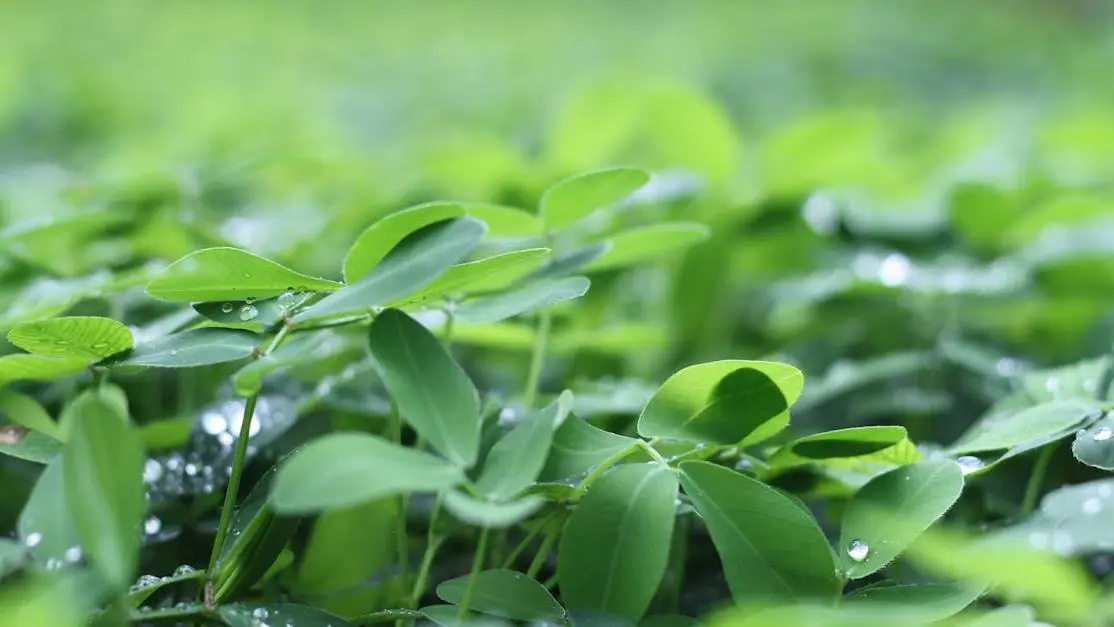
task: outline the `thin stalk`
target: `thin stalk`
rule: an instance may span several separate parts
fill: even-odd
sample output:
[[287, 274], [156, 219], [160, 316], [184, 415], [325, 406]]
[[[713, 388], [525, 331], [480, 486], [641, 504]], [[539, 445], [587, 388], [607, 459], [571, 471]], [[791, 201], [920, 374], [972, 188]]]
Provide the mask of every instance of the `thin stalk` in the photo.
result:
[[1056, 448], [1056, 443], [1052, 443], [1044, 447], [1040, 452], [1036, 460], [1028, 482], [1026, 488], [1021, 507], [1022, 513], [1026, 515], [1031, 513], [1035, 509], [1043, 482], [1045, 476], [1052, 456]]
[[531, 578], [535, 578], [540, 571], [549, 555], [553, 545], [557, 538], [558, 534], [552, 530], [546, 534], [528, 569], [527, 573]]
[[[405, 494], [401, 494], [398, 498], [396, 516], [396, 536], [397, 542], [396, 547], [399, 566], [399, 572], [400, 578], [404, 586], [409, 578], [409, 537], [407, 528], [409, 500]], [[401, 446], [402, 440], [402, 419], [397, 405], [392, 398], [390, 418], [392, 442]], [[401, 618], [398, 623], [399, 627], [404, 624]]]
[[442, 538], [436, 535], [436, 526], [442, 506], [442, 498], [439, 494], [435, 500], [430, 517], [429, 528], [427, 534], [427, 542], [418, 574], [411, 592], [409, 607], [416, 608], [420, 602], [427, 582], [434, 558], [443, 540]]
[[489, 529], [485, 526], [481, 531], [479, 540], [475, 552], [471, 572], [466, 587], [464, 595], [461, 600], [458, 613], [458, 620], [463, 621], [467, 616], [468, 609], [473, 598], [478, 578], [478, 574], [483, 568], [484, 561], [486, 556], [489, 534]]
[[573, 500], [579, 500], [594, 481], [604, 474], [607, 470], [642, 447], [645, 444], [641, 440], [617, 452], [600, 464], [587, 475], [578, 485], [574, 494]]
[[555, 513], [551, 513], [534, 529], [528, 532], [526, 536], [519, 542], [508, 557], [504, 561], [502, 567], [505, 569], [510, 569], [521, 554], [530, 543], [547, 528], [549, 522], [555, 515]]
[[669, 467], [669, 463], [664, 458], [656, 449], [654, 445], [656, 438], [652, 441], [648, 442], [638, 439], [637, 443], [654, 461], [667, 468]]
[[455, 318], [451, 307], [447, 307], [443, 310], [446, 315], [446, 321], [442, 331], [442, 341], [446, 351], [450, 350], [452, 346], [455, 323]]
[[250, 429], [259, 395], [257, 393], [247, 399], [232, 463], [231, 473], [227, 487], [207, 572], [212, 575], [229, 531], [232, 513], [235, 505], [242, 477], [250, 433]]
[[539, 315], [538, 323], [534, 345], [523, 397], [524, 408], [528, 413], [532, 408], [537, 396], [540, 379], [547, 349], [552, 320], [551, 315], [548, 310], [543, 310]]
[[559, 574], [555, 573], [545, 581], [543, 585], [546, 589], [551, 591], [557, 585], [558, 581], [558, 575]]

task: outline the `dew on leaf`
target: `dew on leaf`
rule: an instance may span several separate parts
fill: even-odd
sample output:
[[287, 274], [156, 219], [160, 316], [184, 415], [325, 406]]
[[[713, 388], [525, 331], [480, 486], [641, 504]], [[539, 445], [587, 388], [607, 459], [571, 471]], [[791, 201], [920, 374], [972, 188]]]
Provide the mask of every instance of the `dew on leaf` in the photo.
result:
[[190, 575], [197, 572], [195, 568], [189, 565], [179, 565], [173, 573], [173, 577], [182, 577]]
[[964, 475], [967, 475], [982, 469], [985, 465], [983, 461], [977, 457], [973, 456], [961, 456], [955, 460]]
[[132, 588], [134, 590], [145, 588], [157, 585], [163, 582], [160, 577], [146, 574], [140, 576], [136, 583]]
[[1071, 535], [1064, 531], [1055, 531], [1052, 536], [1052, 550], [1056, 553], [1062, 556], [1069, 556], [1075, 551], [1075, 543]]
[[83, 552], [80, 546], [73, 546], [66, 549], [63, 555], [64, 560], [72, 564], [80, 562], [83, 556]]
[[162, 521], [156, 516], [150, 516], [145, 521], [143, 526], [144, 528], [144, 532], [148, 535], [157, 535], [162, 528]]
[[1110, 439], [1114, 434], [1111, 428], [1103, 426], [1095, 430], [1091, 436], [1094, 441], [1105, 441]]
[[848, 544], [847, 551], [848, 557], [855, 562], [862, 562], [869, 556], [870, 548], [866, 542], [857, 539], [852, 541]]
[[27, 547], [32, 548], [38, 546], [41, 542], [43, 537], [41, 533], [37, 532], [31, 532], [25, 537], [24, 543]]
[[231, 313], [235, 307], [232, 303], [226, 302], [221, 305], [221, 311], [226, 314]]
[[1049, 544], [1048, 534], [1041, 532], [1033, 532], [1029, 534], [1029, 543], [1034, 549], [1041, 550], [1046, 549]]
[[29, 431], [27, 428], [16, 425], [7, 425], [0, 428], [0, 444], [7, 445], [15, 445], [20, 443]]
[[1103, 507], [1103, 503], [1101, 499], [1097, 497], [1091, 497], [1082, 502], [1082, 512], [1086, 515], [1093, 515], [1102, 511]]
[[252, 617], [257, 619], [264, 620], [268, 618], [269, 614], [266, 609], [261, 607], [256, 607], [252, 612]]
[[238, 314], [239, 319], [246, 322], [255, 319], [258, 315], [258, 309], [252, 305], [248, 304], [241, 307]]

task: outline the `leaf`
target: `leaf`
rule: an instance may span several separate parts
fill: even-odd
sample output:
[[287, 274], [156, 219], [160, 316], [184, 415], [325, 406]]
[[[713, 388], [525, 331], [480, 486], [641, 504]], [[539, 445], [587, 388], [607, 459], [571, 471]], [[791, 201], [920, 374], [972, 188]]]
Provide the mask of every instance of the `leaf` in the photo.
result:
[[852, 579], [859, 579], [878, 571], [898, 556], [954, 504], [963, 490], [963, 474], [958, 464], [950, 460], [938, 459], [901, 467], [874, 478], [860, 489], [853, 497], [844, 512], [841, 529], [840, 552], [841, 569]]
[[539, 215], [546, 228], [552, 231], [564, 229], [578, 222], [596, 210], [613, 205], [627, 197], [649, 182], [651, 176], [645, 171], [629, 168], [612, 168], [579, 175], [558, 182], [545, 191], [539, 203]]
[[[372, 577], [378, 570], [388, 565], [395, 558], [399, 501], [396, 497], [386, 497], [349, 508], [325, 512], [317, 517], [305, 547], [299, 554], [300, 558], [295, 587], [301, 595], [317, 595], [349, 589]], [[357, 554], [351, 550], [357, 544], [361, 547]]]
[[52, 381], [75, 375], [83, 371], [88, 365], [88, 361], [81, 358], [57, 356], [49, 356], [25, 354], [13, 354], [0, 357], [0, 388], [12, 382], [21, 380], [40, 381]]
[[597, 272], [622, 268], [660, 259], [677, 253], [709, 238], [711, 231], [706, 225], [692, 222], [677, 222], [675, 223], [662, 223], [634, 228], [623, 232], [610, 238], [611, 245], [609, 250], [586, 266], [586, 272]]
[[217, 610], [221, 620], [230, 627], [260, 627], [264, 624], [283, 625], [296, 625], [300, 627], [349, 627], [351, 623], [323, 610], [311, 606], [286, 603], [245, 603], [221, 605]]
[[167, 587], [182, 583], [205, 578], [205, 571], [195, 569], [187, 565], [182, 565], [177, 568], [171, 576], [157, 577], [145, 575], [140, 577], [137, 583], [130, 588], [127, 596], [129, 605], [132, 609], [140, 607], [145, 601], [158, 591]]
[[940, 621], [959, 613], [976, 600], [985, 589], [981, 586], [946, 584], [919, 584], [911, 585], [875, 586], [858, 590], [844, 597], [840, 605], [846, 607], [864, 607], [889, 610], [895, 617], [901, 616], [904, 620], [925, 623]]
[[645, 613], [665, 573], [674, 523], [674, 503], [677, 493], [677, 478], [671, 471], [656, 464], [628, 464], [617, 467], [596, 480], [568, 519], [559, 545], [557, 570], [563, 599], [570, 610], [587, 610], [613, 614], [631, 621], [638, 621]]
[[343, 275], [346, 282], [351, 284], [363, 278], [387, 257], [390, 252], [409, 236], [433, 224], [465, 216], [465, 209], [457, 203], [434, 202], [406, 208], [386, 216], [371, 225], [361, 233], [346, 254], [343, 266]]
[[0, 429], [0, 454], [41, 464], [47, 464], [59, 454], [63, 448], [62, 442], [48, 435], [16, 425], [2, 425]]
[[621, 451], [631, 448], [637, 440], [600, 429], [575, 416], [569, 416], [554, 433], [552, 447], [540, 476], [542, 480], [551, 481], [575, 477], [588, 472]]
[[534, 483], [543, 468], [553, 437], [554, 429], [565, 419], [572, 401], [571, 393], [566, 392], [546, 407], [530, 415], [512, 429], [495, 444], [487, 455], [482, 472], [475, 484], [475, 489], [489, 499], [499, 501], [512, 498]]
[[236, 325], [257, 324], [267, 327], [273, 325], [283, 318], [286, 309], [280, 305], [280, 299], [268, 299], [266, 300], [254, 300], [250, 303], [246, 300], [194, 303], [193, 308], [197, 313], [212, 321], [222, 324]]
[[542, 264], [542, 259], [550, 253], [548, 248], [534, 248], [522, 250], [506, 252], [481, 259], [452, 266], [444, 274], [422, 289], [392, 303], [396, 307], [442, 297], [463, 294], [495, 291], [505, 287]]
[[803, 374], [796, 367], [774, 362], [726, 360], [695, 365], [682, 369], [667, 379], [643, 410], [638, 422], [638, 432], [645, 437], [665, 437], [697, 442], [730, 445], [739, 443], [752, 444], [776, 434], [788, 423], [788, 408], [800, 395], [803, 385]]
[[200, 328], [153, 339], [138, 346], [118, 360], [114, 360], [109, 364], [117, 367], [121, 365], [172, 368], [196, 367], [242, 360], [250, 358], [259, 346], [261, 339], [259, 335], [243, 330], [216, 328]]
[[486, 203], [464, 203], [465, 213], [484, 222], [489, 227], [488, 237], [499, 239], [535, 238], [543, 235], [543, 226], [538, 217], [531, 213], [518, 208]]
[[497, 322], [519, 315], [547, 308], [553, 305], [583, 296], [590, 288], [590, 281], [585, 277], [574, 276], [557, 279], [543, 280], [528, 283], [524, 286], [515, 290], [499, 294], [471, 299], [464, 302], [457, 308], [455, 315], [460, 321], [479, 324]]
[[784, 454], [788, 456], [804, 458], [810, 460], [820, 460], [834, 458], [848, 458], [869, 455], [886, 449], [906, 439], [907, 435], [905, 428], [898, 426], [872, 426], [842, 429], [810, 435], [786, 444], [770, 459], [770, 463], [775, 463], [776, 458]]
[[6, 538], [0, 538], [0, 581], [21, 566], [25, 559], [27, 554], [27, 548], [22, 544]]
[[379, 437], [357, 433], [335, 433], [315, 439], [279, 466], [269, 501], [279, 514], [305, 514], [355, 506], [384, 496], [417, 492], [434, 492], [449, 489], [462, 482], [464, 478], [459, 468], [433, 456], [395, 445]]
[[646, 617], [640, 622], [638, 627], [700, 627], [702, 623], [696, 619], [687, 616], [666, 614], [660, 614]]
[[388, 309], [381, 312], [370, 327], [368, 336], [371, 354], [377, 362], [381, 377], [401, 415], [434, 449], [459, 466], [469, 467], [476, 462], [480, 441], [480, 420], [478, 394], [471, 380], [446, 351], [439, 340], [418, 322], [399, 310]]
[[79, 316], [55, 318], [17, 325], [8, 334], [8, 341], [31, 354], [83, 358], [90, 361], [97, 361], [132, 348], [133, 342], [131, 333], [125, 325], [108, 318]]
[[332, 292], [343, 286], [336, 282], [299, 273], [280, 264], [240, 249], [228, 247], [217, 247], [200, 250], [189, 254], [168, 266], [147, 284], [146, 291], [152, 298], [172, 302], [245, 301], [249, 299], [267, 299], [276, 297], [289, 290], [303, 291]]
[[485, 621], [481, 615], [473, 612], [468, 612], [467, 617], [463, 621], [458, 618], [459, 610], [456, 606], [443, 604], [422, 607], [420, 611], [430, 622], [443, 627], [457, 627], [487, 625], [502, 625], [502, 623], [489, 621]]
[[[1114, 416], [1107, 414], [1104, 418], [1092, 424], [1088, 428], [1077, 433], [1072, 444], [1072, 452], [1078, 461], [1087, 465], [1107, 471], [1114, 470]], [[0, 407], [0, 412], [4, 408]]]
[[1010, 448], [1066, 430], [1070, 430], [1088, 418], [1097, 409], [1094, 404], [1075, 401], [1055, 401], [1035, 406], [1016, 413], [1005, 415], [995, 420], [983, 420], [965, 434], [949, 449], [956, 454], [962, 454]]
[[546, 265], [527, 276], [527, 280], [562, 277], [569, 275], [580, 270], [609, 251], [612, 246], [610, 240], [587, 245], [553, 259]]
[[1005, 606], [973, 617], [954, 621], [947, 623], [947, 627], [1030, 627], [1035, 619], [1032, 608], [1020, 605]]
[[482, 613], [519, 621], [546, 620], [562, 621], [565, 617], [564, 609], [539, 582], [525, 574], [505, 569], [496, 569], [483, 571], [443, 582], [435, 589], [439, 598], [454, 605], [460, 605], [470, 584], [474, 588], [468, 608]]
[[680, 464], [682, 485], [707, 527], [720, 558], [728, 585], [736, 602], [791, 602], [803, 599], [833, 599], [839, 594], [841, 583], [836, 573], [834, 557], [825, 537], [814, 519], [793, 501], [774, 489], [735, 471], [706, 462], [692, 461]]
[[1003, 540], [1013, 540], [1038, 550], [1049, 550], [1061, 556], [1081, 556], [1108, 551], [1114, 544], [1114, 479], [1101, 479], [1084, 483], [1064, 486], [1049, 493], [1043, 497], [1038, 511], [1020, 524], [1005, 528], [990, 535]]
[[47, 411], [32, 397], [7, 389], [0, 389], [0, 415], [6, 416], [14, 423], [56, 439], [62, 439], [61, 429]]
[[89, 396], [77, 410], [77, 419], [63, 454], [65, 495], [70, 511], [75, 513], [76, 528], [83, 547], [93, 563], [111, 586], [119, 590], [126, 590], [135, 577], [139, 554], [138, 530], [147, 509], [143, 476], [144, 453], [138, 433], [116, 407], [94, 396]]
[[412, 234], [398, 244], [369, 272], [359, 280], [314, 304], [293, 317], [292, 322], [296, 323], [349, 314], [367, 313], [376, 307], [385, 306], [419, 290], [431, 283], [471, 252], [483, 239], [486, 229], [482, 222], [469, 218], [458, 218], [430, 225]]
[[233, 375], [233, 384], [236, 394], [247, 397], [257, 393], [262, 389], [263, 379], [269, 374], [279, 369], [314, 360], [316, 351], [325, 345], [325, 335], [321, 333], [300, 334], [282, 345], [272, 353], [248, 363]]
[[458, 491], [444, 493], [444, 508], [460, 521], [471, 525], [494, 529], [502, 529], [521, 522], [539, 510], [545, 503], [544, 499], [531, 495], [516, 499], [497, 502], [478, 500]]
[[64, 484], [64, 458], [59, 455], [52, 458], [41, 473], [18, 519], [17, 530], [21, 542], [30, 548], [31, 553], [38, 562], [45, 563], [50, 560], [65, 563], [66, 553], [81, 543], [75, 524], [76, 518], [67, 502]]

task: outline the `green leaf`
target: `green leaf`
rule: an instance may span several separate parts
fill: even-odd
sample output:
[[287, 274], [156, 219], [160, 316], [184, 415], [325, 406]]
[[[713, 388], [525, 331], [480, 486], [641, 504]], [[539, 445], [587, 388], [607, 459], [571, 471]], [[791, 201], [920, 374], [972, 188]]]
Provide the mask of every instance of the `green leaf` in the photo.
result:
[[10, 573], [18, 569], [22, 564], [26, 558], [28, 550], [23, 544], [6, 538], [0, 538], [0, 579], [4, 578]]
[[141, 344], [118, 360], [112, 360], [111, 365], [118, 366], [122, 365], [170, 368], [196, 367], [242, 360], [250, 358], [260, 344], [261, 339], [259, 335], [243, 330], [216, 328], [200, 328], [153, 339]]
[[484, 222], [489, 228], [488, 236], [497, 239], [539, 238], [543, 233], [543, 226], [538, 217], [531, 213], [518, 208], [486, 203], [464, 203], [465, 213]]
[[186, 564], [176, 569], [173, 575], [153, 578], [141, 577], [137, 583], [130, 588], [127, 596], [130, 607], [134, 609], [139, 607], [155, 593], [164, 588], [182, 583], [205, 578], [205, 571], [193, 569]]
[[597, 272], [627, 267], [651, 261], [655, 261], [677, 253], [707, 239], [711, 233], [710, 229], [704, 224], [689, 222], [677, 222], [675, 223], [662, 223], [634, 228], [623, 232], [610, 238], [611, 245], [609, 250], [586, 266], [585, 272]]
[[648, 616], [639, 623], [638, 627], [699, 627], [702, 623], [696, 619], [687, 616], [667, 614], [660, 614], [658, 615]]
[[[1114, 470], [1114, 416], [1107, 414], [1104, 418], [1092, 424], [1086, 429], [1077, 433], [1072, 444], [1072, 452], [1076, 459], [1082, 463], [1100, 469], [1109, 471]], [[4, 408], [0, 407], [0, 412]]]
[[782, 454], [813, 460], [837, 458], [847, 458], [868, 455], [884, 450], [906, 439], [907, 433], [904, 427], [896, 426], [872, 426], [842, 429], [810, 435], [784, 445], [770, 460], [771, 464], [775, 463], [775, 459]]
[[444, 604], [435, 605], [422, 607], [420, 611], [430, 622], [443, 627], [456, 627], [490, 625], [500, 625], [504, 624], [500, 622], [485, 621], [482, 615], [470, 611], [463, 621], [458, 618], [459, 610], [456, 606]]
[[51, 356], [24, 354], [13, 354], [0, 357], [0, 388], [12, 382], [21, 380], [40, 381], [52, 381], [75, 375], [83, 371], [88, 365], [88, 360], [74, 357]]
[[404, 298], [392, 303], [392, 306], [403, 306], [439, 297], [495, 291], [506, 287], [524, 275], [540, 266], [544, 257], [551, 252], [546, 248], [534, 248], [522, 250], [506, 252], [481, 259], [452, 266], [444, 274], [422, 289]]
[[580, 221], [596, 210], [613, 205], [629, 196], [650, 181], [649, 173], [641, 170], [629, 168], [614, 168], [591, 172], [566, 179], [555, 184], [545, 191], [539, 203], [539, 215], [546, 228], [553, 231], [564, 229]]
[[282, 345], [272, 353], [255, 360], [247, 364], [233, 375], [233, 384], [236, 394], [247, 397], [257, 393], [261, 390], [264, 377], [278, 369], [312, 361], [316, 357], [315, 352], [324, 346], [325, 333], [302, 333]]
[[37, 561], [44, 563], [50, 560], [65, 562], [67, 551], [81, 544], [75, 524], [75, 518], [67, 501], [64, 483], [64, 458], [60, 455], [54, 457], [46, 466], [40, 475], [19, 517], [17, 524], [18, 535], [25, 546], [31, 547], [31, 553]]
[[335, 316], [368, 313], [374, 308], [387, 305], [416, 292], [431, 283], [470, 253], [482, 240], [486, 231], [485, 224], [470, 218], [458, 218], [429, 225], [405, 238], [362, 278], [311, 306], [294, 316], [292, 322], [298, 323]]
[[611, 241], [603, 241], [581, 247], [554, 259], [544, 266], [526, 277], [528, 280], [563, 277], [578, 271], [608, 252], [611, 248]]
[[457, 308], [455, 315], [460, 321], [479, 324], [497, 322], [519, 315], [547, 308], [553, 305], [583, 296], [590, 287], [590, 281], [585, 277], [574, 276], [557, 279], [543, 280], [531, 282], [520, 288], [509, 292], [467, 300]]
[[631, 621], [638, 621], [645, 613], [665, 573], [672, 536], [677, 490], [677, 478], [670, 470], [656, 464], [630, 464], [620, 466], [600, 477], [580, 501], [567, 522], [559, 545], [557, 571], [561, 584], [561, 595], [569, 609], [595, 611], [613, 614]]
[[1054, 401], [1032, 407], [1019, 412], [1000, 416], [994, 420], [982, 420], [972, 429], [967, 432], [950, 449], [953, 454], [962, 454], [1003, 449], [1009, 448], [1071, 429], [1085, 421], [1098, 408], [1095, 404], [1076, 401]]
[[860, 589], [846, 596], [840, 604], [846, 607], [865, 607], [888, 610], [895, 616], [905, 620], [926, 623], [943, 620], [960, 612], [976, 600], [985, 589], [981, 586], [946, 584], [917, 584], [910, 585], [876, 586]]
[[467, 575], [441, 583], [435, 590], [439, 598], [456, 606], [462, 602], [472, 578], [474, 589], [468, 607], [482, 613], [519, 621], [548, 620], [561, 621], [566, 616], [563, 608], [539, 582], [525, 574], [505, 569], [480, 571], [474, 575]]
[[621, 451], [631, 448], [637, 440], [600, 429], [575, 416], [569, 416], [554, 433], [552, 447], [540, 476], [542, 480], [551, 481], [565, 479], [578, 476], [588, 472]]
[[79, 316], [55, 318], [17, 325], [8, 334], [8, 341], [32, 354], [74, 357], [97, 361], [132, 348], [133, 342], [131, 333], [125, 325], [108, 318]]
[[289, 290], [304, 291], [332, 292], [343, 286], [336, 282], [299, 273], [280, 264], [237, 248], [218, 247], [196, 251], [174, 262], [157, 275], [147, 284], [146, 291], [153, 298], [173, 302], [246, 301], [250, 299], [267, 299], [276, 297]]
[[222, 324], [236, 325], [257, 324], [268, 327], [282, 319], [286, 310], [280, 304], [279, 299], [268, 299], [266, 300], [254, 300], [250, 303], [244, 300], [215, 302], [194, 303], [193, 308], [197, 313], [212, 321]]
[[279, 514], [299, 514], [351, 507], [388, 495], [418, 492], [434, 492], [449, 489], [461, 483], [464, 478], [460, 469], [436, 457], [395, 445], [379, 437], [357, 433], [334, 433], [316, 439], [281, 464], [275, 478], [269, 501]]
[[539, 510], [545, 503], [544, 499], [531, 495], [501, 502], [478, 500], [458, 491], [453, 491], [444, 494], [444, 505], [446, 510], [459, 520], [467, 524], [494, 529], [502, 529], [521, 522]]
[[28, 428], [59, 440], [63, 439], [61, 429], [47, 411], [32, 397], [7, 389], [0, 389], [0, 415], [7, 416], [11, 422]]
[[939, 459], [901, 467], [874, 478], [860, 489], [851, 500], [844, 512], [841, 529], [840, 552], [841, 569], [853, 580], [873, 574], [897, 557], [938, 519], [951, 508], [962, 492], [964, 483], [962, 469], [952, 460]]
[[63, 443], [52, 437], [39, 432], [30, 430], [25, 427], [16, 425], [2, 425], [0, 429], [0, 455], [5, 455], [41, 464], [47, 464], [63, 450]]
[[572, 402], [572, 395], [567, 391], [546, 407], [530, 415], [512, 429], [495, 444], [487, 455], [482, 472], [475, 484], [475, 489], [489, 499], [499, 501], [512, 498], [534, 483], [544, 466], [556, 426], [564, 420]]
[[796, 367], [774, 362], [726, 360], [695, 365], [682, 369], [667, 379], [643, 410], [638, 423], [638, 432], [645, 437], [665, 437], [697, 442], [730, 445], [741, 442], [745, 445], [753, 444], [776, 434], [788, 424], [788, 408], [800, 395], [803, 385], [803, 375]]
[[694, 461], [681, 463], [681, 483], [707, 527], [720, 558], [728, 585], [736, 602], [790, 602], [803, 599], [833, 599], [839, 594], [841, 583], [835, 569], [835, 559], [820, 528], [807, 511], [773, 488], [732, 470], [706, 462]]
[[[386, 497], [349, 508], [325, 512], [317, 517], [305, 547], [299, 554], [300, 558], [295, 588], [300, 595], [318, 595], [349, 589], [369, 579], [380, 569], [390, 564], [395, 557], [399, 499], [392, 497]], [[354, 553], [351, 548], [357, 544], [361, 547], [359, 552]]]
[[990, 535], [998, 538], [1015, 540], [1038, 550], [1050, 550], [1061, 556], [1081, 556], [1107, 551], [1114, 543], [1114, 479], [1102, 479], [1061, 487], [1044, 496], [1037, 512], [1024, 522], [1001, 530]]
[[387, 257], [390, 252], [409, 236], [431, 225], [465, 216], [465, 209], [456, 203], [434, 202], [406, 208], [388, 215], [375, 222], [361, 233], [348, 251], [343, 266], [343, 275], [346, 282], [351, 284], [363, 278]]
[[1003, 607], [972, 617], [967, 617], [946, 623], [947, 627], [1030, 627], [1035, 619], [1032, 608], [1020, 605], [1011, 605]]
[[63, 454], [65, 495], [70, 511], [74, 512], [77, 532], [90, 559], [112, 587], [123, 591], [134, 581], [139, 555], [139, 538], [137, 533], [146, 509], [145, 489], [142, 476], [144, 460], [142, 445], [138, 433], [114, 405], [90, 395], [77, 410], [77, 419]]
[[370, 327], [368, 336], [371, 354], [377, 362], [382, 379], [403, 418], [436, 450], [454, 463], [469, 468], [476, 461], [480, 442], [480, 418], [478, 392], [464, 371], [450, 356], [437, 338], [418, 322], [399, 310], [388, 309], [381, 312]]
[[248, 603], [244, 602], [221, 606], [216, 610], [223, 622], [230, 627], [260, 627], [264, 624], [285, 625], [296, 625], [300, 627], [350, 627], [351, 623], [323, 610], [310, 606], [287, 603]]

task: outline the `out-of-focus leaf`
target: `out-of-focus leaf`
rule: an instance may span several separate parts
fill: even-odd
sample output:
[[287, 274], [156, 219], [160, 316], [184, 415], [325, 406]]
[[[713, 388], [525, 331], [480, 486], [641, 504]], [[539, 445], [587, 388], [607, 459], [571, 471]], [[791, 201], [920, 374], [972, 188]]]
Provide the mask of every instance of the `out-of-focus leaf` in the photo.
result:
[[586, 173], [558, 182], [545, 191], [540, 201], [539, 216], [547, 228], [554, 231], [562, 229], [577, 223], [595, 210], [608, 207], [629, 196], [649, 181], [649, 174], [641, 170], [629, 168], [613, 168]]
[[36, 355], [28, 354], [13, 354], [0, 357], [0, 388], [14, 381], [26, 380], [35, 381], [51, 381], [75, 375], [83, 371], [89, 364], [87, 359], [77, 357]]
[[100, 360], [132, 348], [133, 342], [131, 333], [125, 325], [108, 318], [80, 316], [55, 318], [17, 325], [7, 334], [10, 342], [32, 354], [82, 358], [92, 361]]
[[630, 229], [610, 238], [610, 249], [585, 267], [585, 272], [596, 272], [626, 267], [657, 260], [676, 253], [707, 239], [710, 235], [710, 229], [704, 224], [685, 222], [662, 223]]
[[497, 502], [475, 499], [458, 491], [445, 493], [444, 500], [445, 509], [460, 521], [471, 525], [495, 529], [501, 529], [519, 523], [535, 513], [544, 505], [545, 501], [537, 496], [529, 495], [514, 499]]
[[528, 621], [533, 620], [563, 620], [565, 616], [563, 608], [539, 582], [525, 574], [505, 569], [483, 571], [444, 582], [437, 586], [437, 595], [445, 602], [460, 605], [474, 576], [474, 589], [468, 608], [484, 613], [514, 620]]

